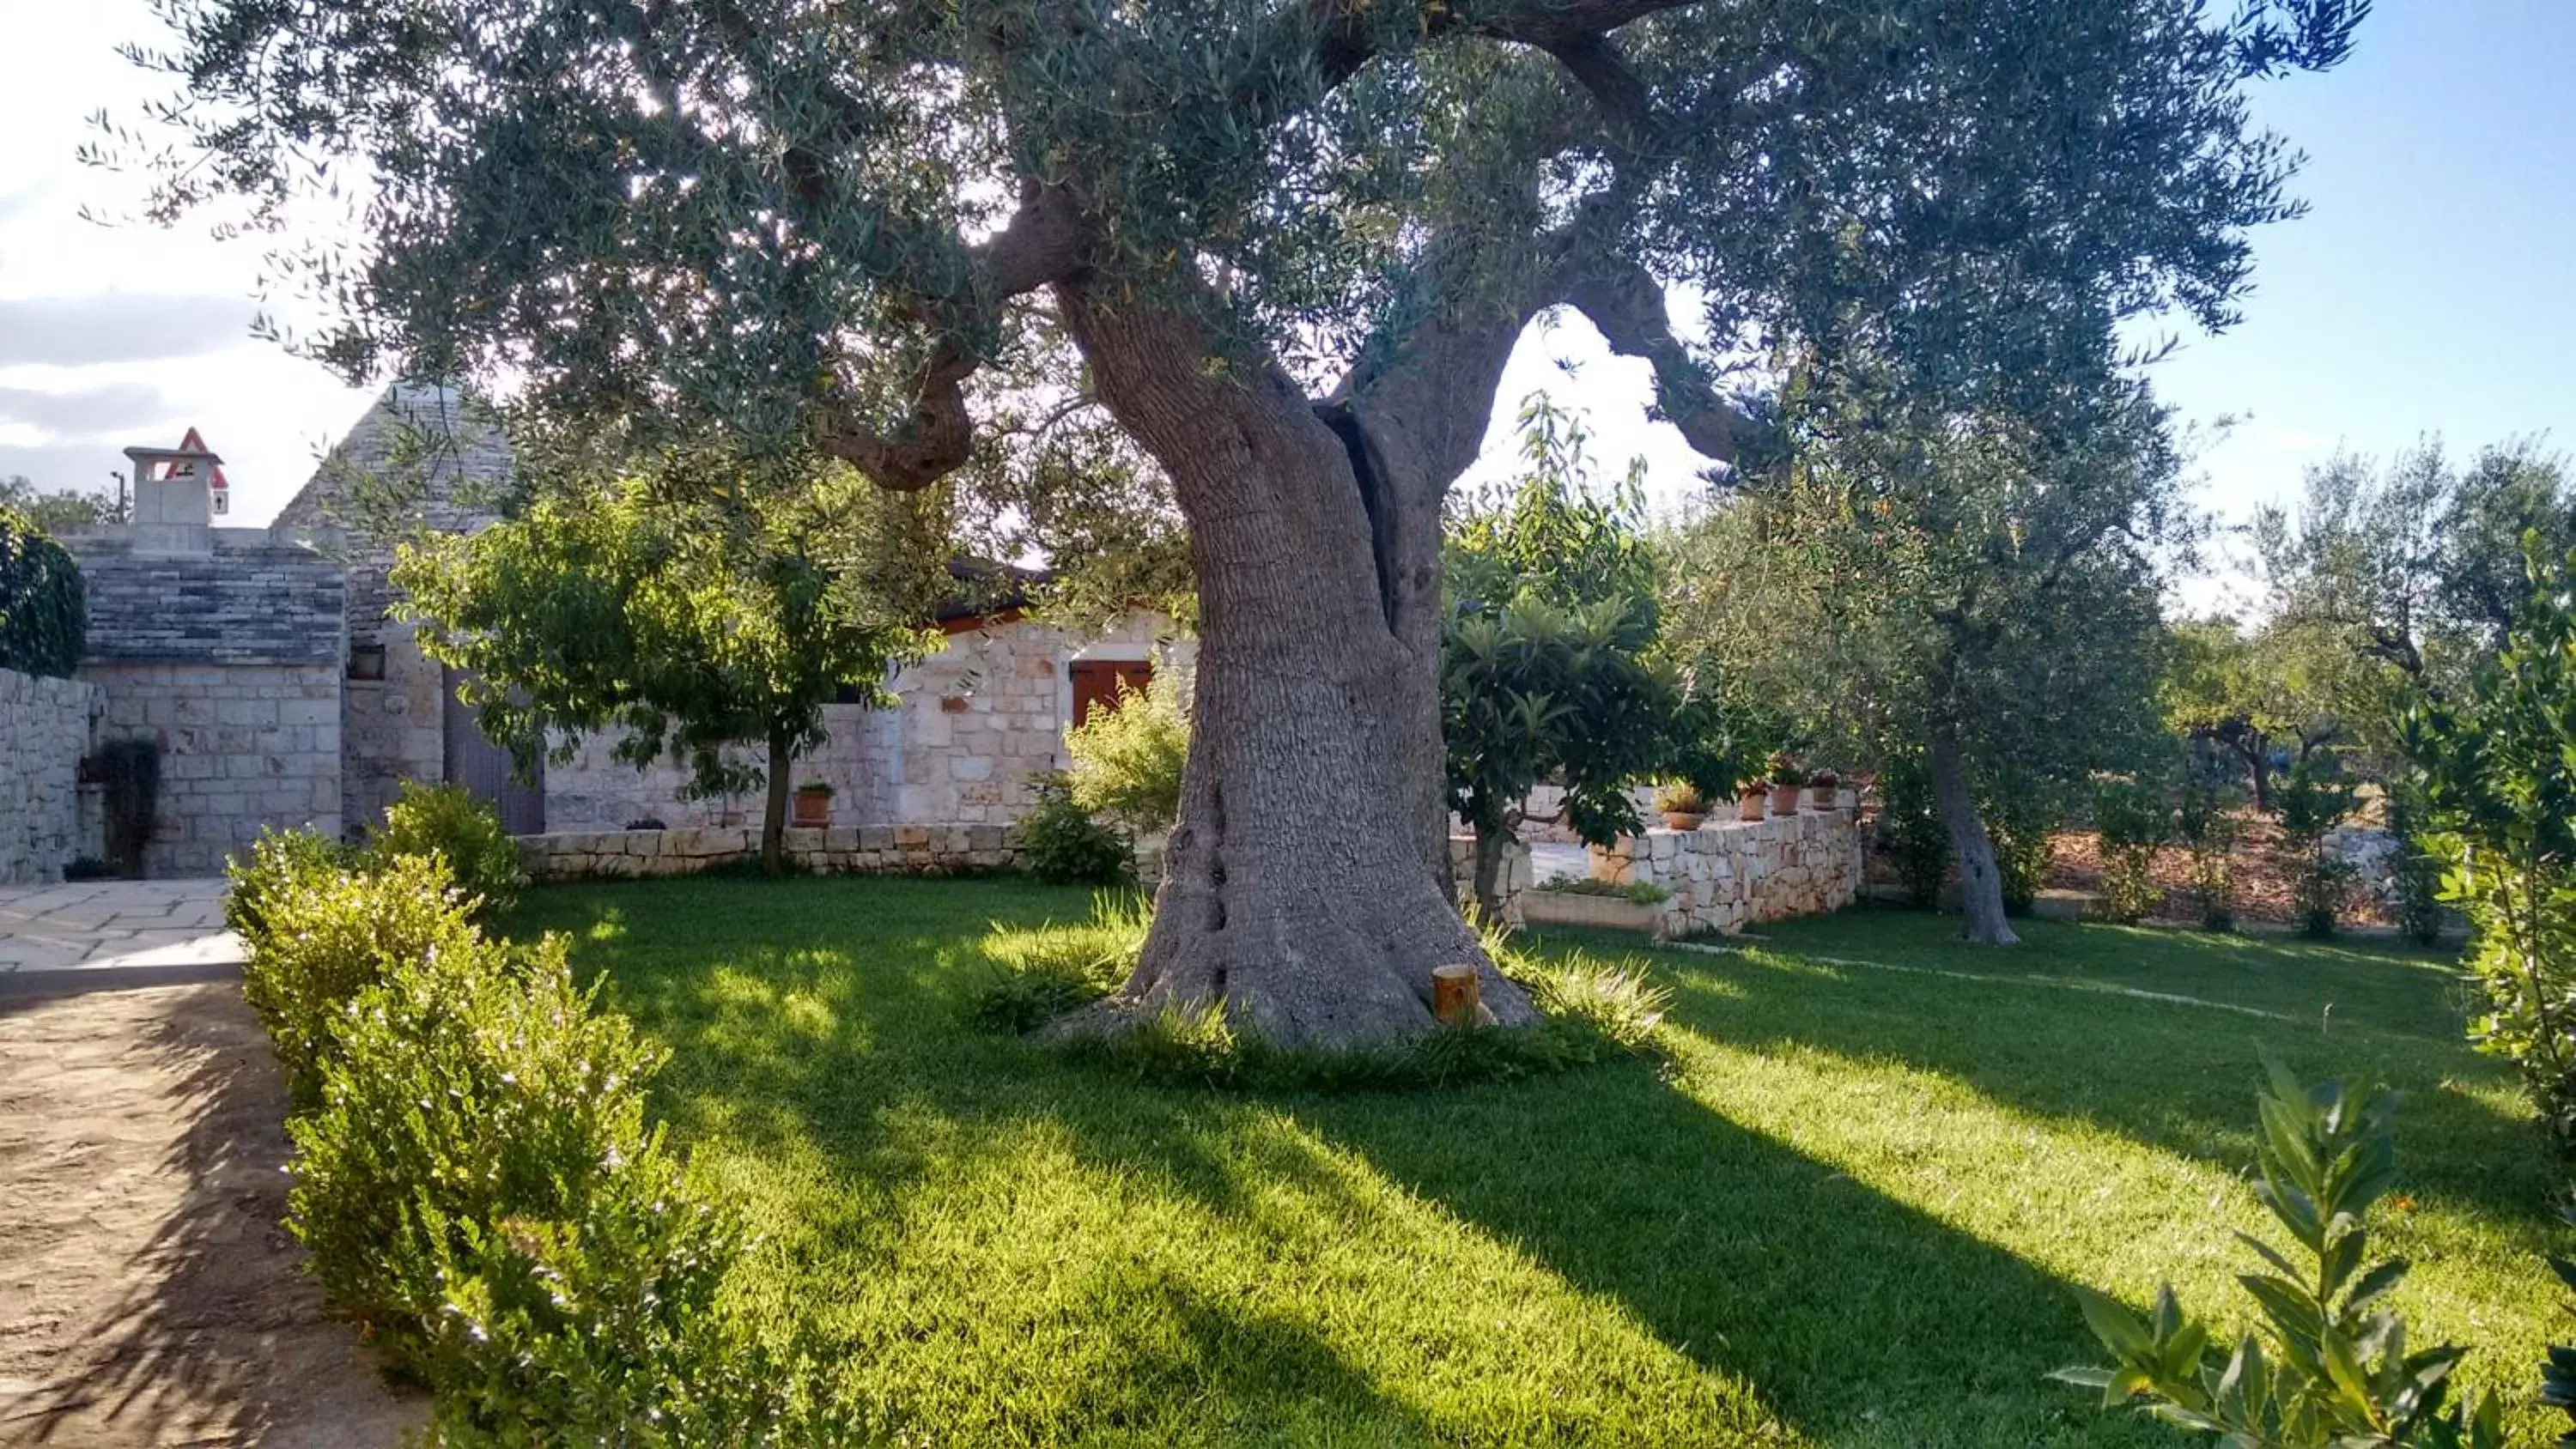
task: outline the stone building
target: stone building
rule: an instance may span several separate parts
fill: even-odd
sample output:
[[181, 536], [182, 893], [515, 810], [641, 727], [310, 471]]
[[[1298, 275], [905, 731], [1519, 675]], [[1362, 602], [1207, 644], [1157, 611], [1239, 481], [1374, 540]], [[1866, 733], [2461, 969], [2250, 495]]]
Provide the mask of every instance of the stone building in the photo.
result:
[[150, 737], [160, 745], [158, 799], [145, 868], [159, 875], [209, 875], [266, 827], [306, 825], [337, 834], [343, 825], [341, 675], [343, 657], [344, 571], [332, 558], [265, 530], [218, 526], [223, 495], [218, 459], [198, 445], [170, 450], [128, 449], [135, 467], [134, 522], [73, 532], [61, 540], [81, 566], [90, 604], [89, 648], [76, 677], [97, 689], [91, 741]]
[[[377, 820], [404, 780], [455, 780], [495, 800], [515, 834], [607, 831], [648, 819], [676, 829], [756, 824], [760, 798], [684, 799], [685, 767], [668, 760], [642, 770], [613, 757], [613, 736], [578, 740], [570, 759], [544, 761], [538, 780], [518, 781], [457, 696], [454, 674], [424, 656], [388, 582], [387, 514], [444, 531], [467, 531], [495, 516], [512, 480], [511, 446], [492, 420], [447, 388], [401, 384], [387, 391], [278, 517], [275, 532], [345, 561], [346, 665], [341, 683], [342, 761], [338, 814], [354, 826]], [[1099, 636], [1079, 636], [1023, 616], [1024, 599], [1006, 592], [1000, 599], [941, 611], [942, 649], [892, 680], [898, 707], [826, 706], [827, 742], [796, 764], [796, 781], [832, 785], [836, 824], [1008, 825], [1026, 808], [1031, 775], [1065, 765], [1063, 733], [1121, 681], [1136, 685], [1188, 643], [1171, 640], [1161, 618], [1141, 612]]]

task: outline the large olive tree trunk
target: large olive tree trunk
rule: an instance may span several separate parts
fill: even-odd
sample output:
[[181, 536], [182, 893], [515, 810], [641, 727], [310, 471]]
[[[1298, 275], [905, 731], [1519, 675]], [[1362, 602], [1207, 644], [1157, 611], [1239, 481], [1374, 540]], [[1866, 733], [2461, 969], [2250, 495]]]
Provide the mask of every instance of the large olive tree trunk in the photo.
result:
[[1536, 1019], [1523, 991], [1494, 971], [1449, 896], [1444, 767], [1438, 713], [1439, 499], [1453, 473], [1390, 477], [1367, 425], [1347, 407], [1311, 404], [1278, 369], [1253, 361], [1213, 369], [1206, 337], [1189, 321], [1128, 307], [1094, 310], [1070, 287], [1061, 294], [1068, 325], [1093, 366], [1102, 402], [1169, 473], [1190, 528], [1200, 607], [1192, 748], [1151, 934], [1117, 1007], [1124, 1012], [1222, 1002], [1238, 1023], [1278, 1044], [1347, 1047], [1397, 1040], [1432, 1029], [1432, 969], [1456, 963], [1478, 966], [1484, 1006], [1506, 1026]]
[[2006, 914], [2001, 887], [2001, 876], [1994, 845], [1977, 811], [1962, 747], [1954, 727], [1943, 719], [1931, 724], [1927, 740], [1927, 761], [1937, 807], [1960, 869], [1963, 897], [1963, 939], [1982, 944], [2010, 945], [2019, 943]]

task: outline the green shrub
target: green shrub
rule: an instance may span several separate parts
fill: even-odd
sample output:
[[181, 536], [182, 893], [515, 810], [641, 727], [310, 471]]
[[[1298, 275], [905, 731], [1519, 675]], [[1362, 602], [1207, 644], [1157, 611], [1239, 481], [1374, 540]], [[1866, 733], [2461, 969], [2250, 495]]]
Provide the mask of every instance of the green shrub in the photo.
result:
[[2095, 790], [2094, 817], [2104, 869], [2103, 915], [2117, 922], [2135, 922], [2148, 916], [2161, 902], [2162, 893], [2152, 880], [2153, 861], [2167, 834], [2167, 812], [2162, 789], [2152, 783], [2124, 778], [2103, 781]]
[[2393, 842], [2392, 871], [2393, 897], [2401, 932], [2419, 947], [2436, 944], [2448, 917], [2442, 902], [2442, 869], [2440, 861], [2425, 845], [2425, 810], [2419, 786], [2408, 780], [2390, 785], [2386, 799], [2386, 828]]
[[396, 856], [380, 870], [353, 874], [321, 868], [312, 846], [287, 843], [295, 837], [272, 836], [255, 845], [251, 873], [256, 885], [248, 901], [230, 909], [246, 910], [244, 996], [266, 1026], [299, 1108], [319, 1102], [324, 1065], [337, 1056], [355, 998], [404, 967], [483, 947], [465, 912], [465, 902], [438, 860]]
[[506, 832], [494, 807], [462, 786], [425, 784], [405, 781], [396, 800], [387, 808], [384, 826], [369, 844], [370, 855], [378, 861], [405, 856], [435, 856], [444, 860], [454, 881], [475, 903], [470, 907], [478, 915], [506, 910], [513, 902], [521, 882], [516, 844]]
[[2220, 931], [2233, 930], [2233, 864], [2239, 830], [2231, 809], [2236, 800], [2231, 790], [2195, 779], [2185, 784], [2175, 816], [2176, 834], [2189, 852], [2194, 895], [2198, 900], [2203, 928]]
[[1595, 878], [1558, 877], [1539, 884], [1536, 888], [1550, 893], [1595, 896], [1618, 899], [1641, 905], [1660, 905], [1671, 899], [1671, 890], [1652, 881], [1638, 881], [1625, 885]]
[[1071, 766], [1068, 777], [1071, 798], [1086, 814], [1110, 819], [1137, 836], [1169, 830], [1179, 814], [1183, 771], [1190, 738], [1188, 678], [1182, 671], [1164, 669], [1153, 674], [1142, 692], [1121, 685], [1116, 708], [1094, 711], [1087, 721], [1066, 732], [1066, 744]]
[[2473, 933], [2466, 966], [2479, 982], [2488, 1007], [2471, 1025], [2480, 1046], [2515, 1063], [2543, 1122], [2562, 1149], [2576, 1155], [2576, 749], [2576, 591], [2576, 560], [2551, 559], [2534, 551], [2527, 560], [2532, 590], [2502, 650], [2448, 700], [2420, 700], [2405, 722], [2405, 748], [2420, 772], [2429, 829], [2422, 841], [2445, 865], [2443, 898], [2466, 913]]
[[73, 557], [21, 511], [0, 506], [0, 667], [40, 677], [70, 677], [86, 651], [87, 615], [85, 583]]
[[2406, 1350], [2404, 1321], [2385, 1304], [2409, 1267], [2402, 1258], [2364, 1269], [2369, 1208], [2394, 1185], [2393, 1094], [2378, 1087], [2356, 1102], [2338, 1082], [2307, 1088], [2272, 1063], [2269, 1088], [2260, 1096], [2256, 1196], [2295, 1240], [2287, 1251], [2244, 1237], [2270, 1269], [2241, 1279], [2261, 1311], [2261, 1335], [2246, 1334], [2224, 1358], [2214, 1353], [2209, 1326], [2185, 1317], [2169, 1285], [2160, 1290], [2153, 1314], [2144, 1320], [2107, 1296], [2077, 1288], [2088, 1323], [2115, 1359], [2113, 1367], [2063, 1370], [2056, 1377], [2103, 1391], [2106, 1408], [2139, 1402], [2153, 1416], [2246, 1449], [2453, 1449], [2502, 1449], [2500, 1409], [2490, 1394], [2471, 1412], [2447, 1403], [2450, 1375], [2464, 1355], [2457, 1347]]
[[677, 1161], [644, 1115], [645, 1085], [663, 1055], [573, 982], [561, 939], [522, 949], [478, 940], [398, 964], [350, 1005], [317, 1109], [289, 1123], [297, 1150], [289, 1221], [333, 1301], [368, 1324], [436, 1394], [443, 1445], [761, 1443], [784, 1410], [778, 1375], [716, 1315], [715, 1295], [741, 1244], [734, 1224], [693, 1199]]
[[2330, 846], [2328, 837], [2352, 812], [2356, 803], [2355, 785], [2343, 777], [2331, 756], [2315, 756], [2299, 761], [2273, 791], [2273, 809], [2280, 825], [2284, 865], [2293, 876], [2295, 901], [2303, 934], [2320, 939], [2331, 936], [2359, 880], [2358, 867]]
[[1928, 773], [1919, 757], [1894, 760], [1880, 776], [1881, 803], [1879, 825], [1882, 848], [1892, 860], [1907, 891], [1908, 903], [1918, 910], [1936, 910], [1950, 867], [1950, 846], [1946, 827], [1939, 816]]
[[1132, 882], [1134, 873], [1133, 845], [1126, 835], [1094, 818], [1073, 801], [1066, 778], [1059, 773], [1036, 777], [1033, 782], [1034, 803], [1018, 824], [1018, 855], [1022, 866], [1043, 883], [1118, 887]]
[[228, 889], [224, 909], [227, 924], [255, 947], [270, 935], [269, 905], [290, 891], [334, 883], [358, 864], [358, 852], [309, 830], [283, 831], [264, 828], [247, 858], [227, 862]]

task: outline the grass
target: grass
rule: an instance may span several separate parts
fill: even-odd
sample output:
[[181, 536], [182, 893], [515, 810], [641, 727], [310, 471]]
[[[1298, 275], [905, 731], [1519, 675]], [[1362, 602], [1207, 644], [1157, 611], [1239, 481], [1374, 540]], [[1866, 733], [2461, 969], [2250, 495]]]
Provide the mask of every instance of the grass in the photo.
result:
[[[2259, 1046], [2306, 1074], [2380, 1079], [2400, 1089], [2405, 1202], [2379, 1240], [2419, 1265], [2398, 1299], [2422, 1340], [2473, 1344], [2467, 1379], [2510, 1395], [2522, 1443], [2546, 1438], [2532, 1399], [2544, 1337], [2561, 1321], [2541, 1252], [2561, 1245], [2550, 1199], [2559, 1182], [2502, 1071], [2461, 1044], [2453, 989], [2427, 959], [2374, 949], [2031, 922], [2019, 951], [1981, 951], [1946, 940], [1942, 921], [1888, 911], [1793, 925], [1741, 954], [1698, 953], [1570, 932], [1536, 939], [1540, 953], [1634, 956], [1673, 997], [1657, 1058], [1439, 1093], [1218, 1092], [1133, 1080], [972, 1026], [990, 928], [1084, 918], [1087, 897], [1015, 883], [792, 880], [553, 888], [530, 894], [515, 926], [569, 930], [620, 1005], [677, 1052], [658, 1089], [676, 1136], [765, 1239], [734, 1288], [737, 1307], [775, 1331], [817, 1334], [853, 1409], [913, 1443], [950, 1445], [2183, 1445], [2182, 1435], [2097, 1408], [2044, 1372], [2097, 1357], [2066, 1286], [2085, 1282], [2139, 1305], [2169, 1273], [2190, 1305], [2246, 1319], [2231, 1277], [2251, 1260], [2227, 1232], [2268, 1226], [2246, 1189]], [[2103, 987], [2192, 997], [2263, 1014], [2104, 993]]]

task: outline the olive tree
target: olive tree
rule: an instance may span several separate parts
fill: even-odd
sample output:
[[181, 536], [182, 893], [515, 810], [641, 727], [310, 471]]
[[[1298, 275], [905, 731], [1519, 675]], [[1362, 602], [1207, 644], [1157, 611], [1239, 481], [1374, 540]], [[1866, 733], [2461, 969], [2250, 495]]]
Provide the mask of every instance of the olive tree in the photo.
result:
[[974, 463], [991, 397], [1051, 387], [1104, 413], [1167, 478], [1188, 532], [1201, 631], [1192, 757], [1155, 920], [1122, 1004], [1216, 1003], [1274, 1042], [1347, 1045], [1431, 1030], [1431, 970], [1476, 961], [1486, 1004], [1504, 1024], [1534, 1019], [1445, 896], [1439, 685], [1441, 503], [1481, 447], [1504, 365], [1532, 319], [1568, 307], [1655, 374], [1657, 407], [1710, 460], [1729, 462], [1767, 434], [1719, 363], [1743, 339], [1866, 337], [1930, 391], [1973, 393], [2108, 347], [2120, 319], [2170, 308], [2222, 326], [2249, 277], [2248, 228], [2293, 212], [2282, 188], [2296, 158], [2249, 122], [2242, 81], [2343, 55], [2365, 0], [2253, 0], [2219, 14], [2193, 0], [1562, 0], [348, 0], [160, 0], [177, 40], [159, 62], [184, 86], [159, 212], [231, 195], [276, 221], [359, 165], [371, 185], [355, 222], [282, 259], [346, 314], [310, 346], [353, 372], [386, 365], [512, 384], [522, 413], [737, 435], [750, 447], [820, 445], [892, 489], [922, 489]]

